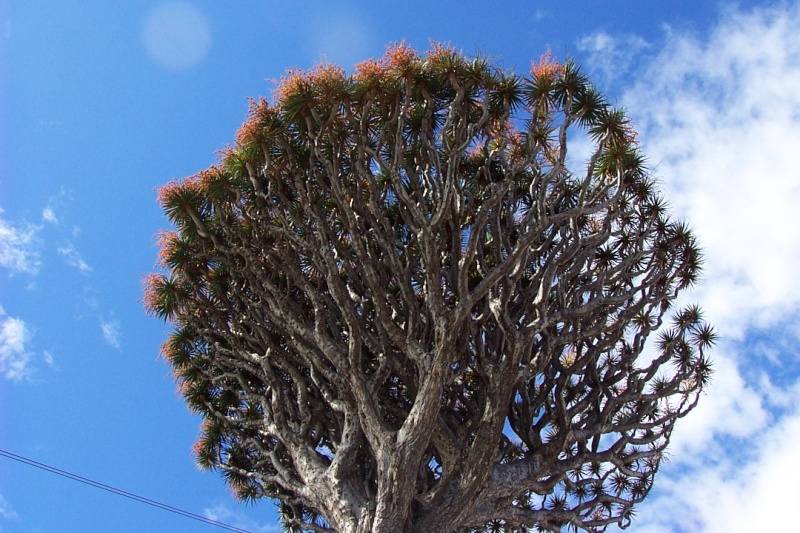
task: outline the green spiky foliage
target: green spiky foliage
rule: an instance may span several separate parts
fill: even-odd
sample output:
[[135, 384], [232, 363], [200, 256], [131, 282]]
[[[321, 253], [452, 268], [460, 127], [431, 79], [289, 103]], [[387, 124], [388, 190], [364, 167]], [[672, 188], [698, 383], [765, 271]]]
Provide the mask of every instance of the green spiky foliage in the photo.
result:
[[[160, 234], [161, 270], [146, 279], [146, 306], [175, 327], [162, 349], [189, 407], [205, 419], [195, 452], [201, 467], [220, 470], [242, 500], [276, 499], [286, 531], [400, 532], [605, 530], [611, 524], [626, 526], [652, 486], [675, 423], [695, 406], [711, 372], [707, 352], [715, 336], [697, 308], [671, 309], [675, 297], [698, 279], [702, 256], [687, 224], [670, 220], [665, 201], [647, 170], [629, 119], [605, 100], [574, 63], [559, 64], [546, 55], [524, 77], [439, 45], [423, 56], [403, 44], [391, 47], [383, 58], [361, 63], [351, 76], [331, 64], [286, 75], [271, 101], [254, 100], [248, 120], [216, 166], [161, 188], [159, 200], [175, 229]], [[572, 140], [587, 156], [578, 161], [567, 151]]]

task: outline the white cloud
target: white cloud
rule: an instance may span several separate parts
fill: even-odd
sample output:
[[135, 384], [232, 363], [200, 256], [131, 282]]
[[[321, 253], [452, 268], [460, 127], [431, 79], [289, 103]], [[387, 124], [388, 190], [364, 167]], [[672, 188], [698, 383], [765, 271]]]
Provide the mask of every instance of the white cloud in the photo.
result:
[[[14, 273], [23, 273], [36, 274], [41, 266], [41, 262], [35, 245], [37, 233], [40, 227], [29, 225], [19, 226], [0, 218], [0, 267], [4, 267]], [[0, 209], [0, 215], [4, 210]]]
[[[745, 438], [752, 437], [765, 428], [771, 420], [763, 396], [763, 389], [756, 384], [748, 383], [742, 376], [735, 357], [734, 346], [730, 343], [721, 343], [714, 352], [714, 373], [711, 385], [691, 415], [678, 423], [673, 435], [670, 451], [674, 461], [692, 463], [696, 465], [706, 459], [709, 452], [720, 445], [713, 440], [714, 436], [723, 435]], [[725, 453], [721, 449], [713, 453]]]
[[[671, 449], [672, 461], [664, 465], [649, 499], [639, 509], [635, 530], [649, 532], [785, 531], [789, 520], [783, 514], [800, 500], [800, 488], [790, 476], [800, 471], [800, 409], [800, 359], [794, 349], [799, 338], [800, 284], [795, 280], [800, 259], [800, 224], [795, 220], [800, 204], [800, 90], [800, 3], [742, 12], [730, 7], [714, 30], [703, 38], [669, 29], [663, 49], [638, 68], [630, 63], [636, 82], [621, 99], [636, 123], [642, 145], [676, 213], [692, 224], [706, 253], [705, 278], [690, 298], [698, 301], [723, 338], [714, 355], [716, 371], [708, 391], [692, 414], [677, 424]], [[595, 36], [584, 43], [612, 58], [625, 39], [605, 41]]]
[[0, 375], [12, 381], [19, 381], [30, 376], [32, 355], [26, 348], [26, 343], [31, 339], [31, 333], [25, 322], [20, 319], [6, 315], [4, 311], [0, 306]]
[[66, 264], [77, 269], [81, 274], [87, 274], [93, 270], [82, 258], [72, 243], [66, 243], [68, 244], [57, 249], [58, 253], [64, 258]]
[[[730, 449], [718, 454], [704, 454], [705, 466], [701, 468], [687, 469], [679, 475], [660, 477], [656, 483], [658, 496], [650, 505], [644, 506], [637, 521], [637, 531], [647, 532], [698, 531], [713, 533], [753, 531], [786, 531], [793, 520], [788, 515], [800, 499], [800, 487], [793, 478], [800, 470], [800, 453], [796, 450], [800, 438], [800, 387], [795, 387], [793, 397], [795, 410], [783, 416], [767, 430], [760, 431], [757, 438], [745, 440], [732, 438], [728, 443]], [[681, 524], [682, 529], [676, 529], [676, 523]]]
[[117, 349], [121, 348], [121, 328], [119, 320], [115, 319], [107, 320], [101, 320], [100, 325], [104, 341], [111, 346]]
[[645, 150], [664, 181], [674, 207], [696, 227], [707, 256], [706, 277], [699, 295], [710, 318], [720, 326], [722, 333], [741, 337], [749, 326], [766, 327], [777, 324], [800, 304], [800, 284], [796, 283], [796, 265], [800, 264], [800, 226], [795, 219], [800, 201], [800, 161], [796, 153], [800, 140], [800, 41], [796, 37], [800, 27], [800, 5], [791, 8], [729, 13], [707, 40], [701, 41], [686, 35], [671, 34], [665, 47], [623, 99], [638, 124]]

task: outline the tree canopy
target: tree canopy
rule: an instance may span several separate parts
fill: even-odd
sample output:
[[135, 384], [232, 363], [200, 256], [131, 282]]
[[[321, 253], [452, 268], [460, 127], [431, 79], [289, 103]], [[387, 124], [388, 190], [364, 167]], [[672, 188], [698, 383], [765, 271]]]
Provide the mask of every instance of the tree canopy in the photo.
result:
[[160, 188], [159, 201], [175, 229], [160, 233], [160, 270], [146, 279], [145, 302], [149, 311], [175, 327], [162, 348], [187, 404], [204, 418], [195, 453], [201, 467], [220, 470], [240, 499], [277, 499], [285, 527], [290, 531], [399, 532], [604, 530], [613, 523], [625, 527], [651, 488], [676, 421], [693, 409], [711, 373], [707, 352], [715, 337], [696, 306], [673, 310], [677, 294], [697, 281], [703, 257], [688, 224], [670, 219], [666, 203], [646, 165], [630, 119], [606, 100], [572, 60], [561, 64], [545, 54], [524, 77], [439, 44], [423, 55], [402, 43], [389, 48], [384, 57], [359, 64], [351, 75], [330, 63], [285, 75], [271, 99], [254, 100], [247, 120], [215, 166]]

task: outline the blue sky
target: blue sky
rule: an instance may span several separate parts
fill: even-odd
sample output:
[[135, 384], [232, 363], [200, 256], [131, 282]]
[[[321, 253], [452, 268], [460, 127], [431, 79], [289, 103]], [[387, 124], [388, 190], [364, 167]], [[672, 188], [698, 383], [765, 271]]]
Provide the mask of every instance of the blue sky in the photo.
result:
[[[677, 214], [690, 220], [707, 252], [705, 281], [687, 298], [699, 302], [722, 336], [715, 357], [717, 373], [700, 406], [677, 428], [672, 453], [631, 530], [644, 533], [784, 530], [785, 521], [777, 510], [792, 509], [800, 499], [800, 484], [782, 477], [800, 472], [800, 374], [797, 266], [800, 262], [800, 159], [800, 5], [796, 2], [645, 2], [623, 1], [334, 1], [272, 2], [162, 1], [110, 2], [32, 0], [0, 3], [0, 448], [190, 511], [260, 533], [279, 530], [271, 502], [248, 507], [235, 503], [218, 475], [198, 472], [189, 453], [200, 422], [187, 412], [157, 351], [168, 327], [143, 314], [140, 281], [155, 264], [154, 234], [167, 224], [155, 202], [155, 187], [209, 166], [245, 118], [248, 96], [270, 95], [273, 80], [290, 67], [308, 68], [324, 57], [349, 69], [359, 60], [381, 55], [386, 44], [403, 39], [424, 50], [430, 39], [449, 42], [467, 53], [481, 52], [522, 73], [549, 47], [557, 57], [575, 56], [612, 99], [625, 106], [639, 128], [641, 143]], [[0, 532], [210, 531], [214, 528], [0, 458]]]

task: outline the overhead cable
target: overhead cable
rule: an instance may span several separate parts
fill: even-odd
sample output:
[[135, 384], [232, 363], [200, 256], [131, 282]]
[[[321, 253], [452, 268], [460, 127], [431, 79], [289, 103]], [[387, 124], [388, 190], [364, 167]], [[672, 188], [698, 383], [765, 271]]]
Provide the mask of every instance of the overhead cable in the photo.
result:
[[0, 449], [0, 456], [70, 479], [120, 496], [189, 518], [217, 527], [238, 533], [250, 533], [250, 531], [227, 524], [147, 498], [125, 491], [103, 483], [98, 482], [40, 462]]

